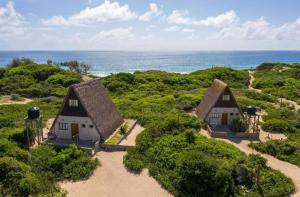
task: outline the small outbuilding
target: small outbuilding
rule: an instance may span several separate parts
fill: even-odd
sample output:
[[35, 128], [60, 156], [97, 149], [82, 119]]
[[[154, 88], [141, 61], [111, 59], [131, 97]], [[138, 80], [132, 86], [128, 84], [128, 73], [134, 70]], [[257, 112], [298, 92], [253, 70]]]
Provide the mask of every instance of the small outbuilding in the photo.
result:
[[206, 92], [204, 97], [201, 102], [196, 109], [196, 115], [201, 118], [209, 125], [213, 128], [220, 127], [226, 127], [231, 125], [232, 121], [236, 118], [243, 117], [243, 114], [233, 94], [227, 84], [220, 80], [215, 79], [211, 87]]
[[102, 142], [106, 140], [124, 121], [113, 102], [104, 86], [100, 82], [99, 80], [89, 80], [91, 81], [84, 82], [70, 86], [70, 87], [61, 107], [50, 129], [50, 133], [55, 136], [56, 139], [70, 141], [83, 141]]

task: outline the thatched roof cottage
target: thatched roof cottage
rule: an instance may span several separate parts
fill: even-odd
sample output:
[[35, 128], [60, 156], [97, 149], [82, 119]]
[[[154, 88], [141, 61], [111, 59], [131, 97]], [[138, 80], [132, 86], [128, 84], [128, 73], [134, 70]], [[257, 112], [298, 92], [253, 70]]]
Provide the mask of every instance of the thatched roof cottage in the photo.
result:
[[61, 139], [75, 139], [85, 141], [105, 141], [124, 121], [113, 102], [104, 86], [97, 80], [92, 80], [90, 81], [84, 82], [70, 86], [69, 90], [60, 109], [50, 130], [50, 132], [55, 134], [56, 138]]
[[196, 115], [201, 118], [212, 127], [223, 126], [230, 126], [232, 121], [234, 118], [243, 117], [243, 114], [233, 94], [227, 84], [220, 80], [215, 79], [211, 87], [206, 92], [204, 97], [201, 102], [196, 109]]

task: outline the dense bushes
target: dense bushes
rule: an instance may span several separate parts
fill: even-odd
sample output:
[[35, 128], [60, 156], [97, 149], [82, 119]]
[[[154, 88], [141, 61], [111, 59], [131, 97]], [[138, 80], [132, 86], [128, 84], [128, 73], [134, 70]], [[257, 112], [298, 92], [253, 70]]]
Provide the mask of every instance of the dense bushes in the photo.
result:
[[52, 95], [57, 96], [62, 96], [66, 94], [67, 87], [72, 84], [80, 82], [80, 75], [75, 73], [68, 72], [56, 66], [50, 65], [38, 64], [32, 63], [27, 64], [25, 60], [25, 63], [16, 64], [16, 66], [10, 66], [1, 71], [0, 84], [0, 88], [2, 93], [9, 94], [17, 93], [23, 96], [30, 97], [43, 97]]
[[[247, 71], [238, 71], [227, 68], [215, 68], [195, 72], [188, 75], [183, 75], [158, 71], [137, 72], [133, 74], [117, 74], [106, 77], [102, 80], [105, 86], [110, 90], [116, 104], [124, 116], [137, 119], [146, 129], [137, 136], [135, 147], [129, 149], [123, 160], [124, 164], [131, 171], [137, 173], [141, 172], [143, 168], [147, 167], [151, 175], [155, 177], [166, 189], [176, 196], [227, 196], [246, 192], [257, 196], [261, 195], [256, 185], [254, 173], [255, 169], [251, 166], [245, 167], [249, 163], [247, 157], [234, 147], [226, 143], [203, 137], [195, 132], [199, 130], [202, 125], [200, 120], [187, 114], [184, 110], [189, 111], [199, 103], [207, 87], [212, 83], [214, 78], [219, 78], [235, 88], [247, 88], [248, 80]], [[278, 196], [287, 194], [293, 191], [293, 183], [282, 175], [263, 166], [262, 170], [265, 175], [285, 186], [278, 187]], [[262, 96], [250, 93], [252, 98], [247, 98], [243, 92], [242, 97], [244, 106], [258, 104], [272, 109], [272, 104], [265, 101], [273, 101], [274, 97], [267, 95]], [[238, 182], [234, 170], [239, 166], [244, 166], [248, 175], [247, 182]], [[263, 193], [268, 195], [268, 189], [265, 184], [262, 184]], [[272, 180], [263, 178], [262, 183], [267, 183]]]
[[265, 93], [274, 95], [278, 97], [283, 97], [300, 103], [300, 92], [298, 91], [300, 88], [300, 76], [299, 78], [300, 69], [299, 64], [289, 64], [275, 63], [271, 63], [273, 64], [262, 65], [263, 70], [259, 68], [255, 74], [255, 78], [253, 85], [255, 88], [262, 89], [264, 94]]
[[11, 150], [3, 150], [4, 146], [12, 148], [21, 151], [16, 146], [7, 141], [5, 143], [0, 141], [0, 153], [5, 154], [0, 159], [0, 196], [25, 196], [43, 194], [54, 194], [59, 192], [59, 188], [56, 184], [56, 181], [65, 179], [74, 180], [85, 179], [91, 175], [97, 164], [97, 160], [91, 160], [87, 153], [79, 149], [74, 144], [61, 151], [56, 151], [53, 147], [47, 146], [41, 146], [23, 154], [26, 159], [18, 157], [20, 155], [12, 154]]
[[63, 74], [59, 73], [54, 75], [53, 75], [48, 78], [47, 78], [46, 82], [50, 83], [48, 84], [58, 85], [62, 85], [64, 87], [68, 87], [73, 84], [81, 82], [80, 81], [78, 75], [74, 74]]
[[295, 129], [291, 124], [286, 121], [278, 119], [271, 119], [269, 120], [268, 120], [262, 124], [262, 129], [263, 129], [269, 132], [287, 132], [291, 133], [295, 132]]
[[295, 157], [295, 155], [298, 155], [299, 158], [300, 152], [297, 143], [291, 141], [285, 140], [270, 140], [270, 141], [263, 143], [254, 143], [250, 144], [250, 147], [254, 148], [259, 151], [265, 153], [272, 155], [282, 160], [288, 161], [296, 165], [300, 166], [300, 160]]
[[[201, 136], [197, 133], [202, 125], [202, 121], [188, 114], [183, 110], [189, 110], [197, 105], [203, 96], [204, 91], [212, 82], [214, 78], [220, 78], [234, 88], [247, 88], [248, 78], [247, 71], [239, 71], [227, 68], [213, 68], [185, 75], [156, 71], [137, 72], [133, 74], [120, 73], [103, 78], [102, 81], [109, 90], [116, 104], [124, 117], [134, 118], [146, 128], [136, 139], [136, 147], [130, 148], [125, 156], [123, 162], [128, 169], [137, 173], [145, 167], [149, 168], [149, 172], [167, 189], [176, 196], [215, 195], [221, 196], [242, 194], [246, 192], [255, 196], [261, 194], [277, 196], [285, 195], [293, 191], [293, 184], [283, 175], [264, 166], [260, 167], [262, 176], [259, 183], [262, 191], [258, 189], [256, 178], [257, 165], [250, 165], [252, 160], [231, 145]], [[14, 165], [24, 164], [20, 179], [14, 179], [16, 191], [25, 191], [29, 194], [34, 195], [56, 196], [59, 191], [56, 181], [66, 179], [77, 180], [89, 177], [98, 162], [90, 159], [86, 153], [73, 146], [62, 150], [57, 150], [49, 146], [40, 146], [29, 151], [10, 141], [23, 132], [23, 119], [26, 114], [27, 105], [19, 105], [1, 106], [0, 113], [3, 118], [0, 123], [6, 127], [0, 129], [0, 138], [6, 140], [0, 142], [0, 157], [12, 158], [18, 162], [9, 161]], [[23, 96], [34, 89], [35, 95], [42, 95], [37, 90], [42, 90], [44, 95], [64, 95], [65, 86], [78, 82], [78, 75], [61, 70], [54, 71], [46, 69], [43, 75], [35, 75], [31, 69], [38, 69], [34, 66], [28, 66], [28, 72], [16, 69], [25, 65], [18, 65], [12, 73], [17, 76], [27, 76], [30, 80], [26, 83], [30, 86], [19, 89]], [[56, 101], [45, 102], [37, 100], [30, 104], [39, 106], [45, 120], [55, 115], [61, 103], [60, 99]], [[243, 105], [254, 102], [273, 108], [268, 102], [257, 100], [258, 95], [253, 95], [250, 99], [242, 94]], [[239, 181], [238, 177], [243, 175], [235, 172], [237, 168], [243, 169], [247, 177], [244, 181]], [[0, 87], [12, 91], [2, 80], [9, 80], [5, 76], [6, 70], [0, 82]], [[8, 187], [4, 196], [13, 194], [12, 190]], [[0, 189], [5, 188], [6, 178], [0, 185]], [[16, 120], [11, 124], [6, 120]], [[16, 82], [15, 88], [19, 83], [15, 78]], [[276, 190], [276, 195], [271, 193]]]
[[[24, 132], [24, 118], [26, 115], [27, 109], [31, 106], [40, 106], [44, 121], [55, 116], [61, 103], [61, 98], [54, 101], [46, 102], [36, 99], [32, 103], [23, 105], [2, 105], [0, 108], [0, 159], [0, 163], [4, 165], [0, 167], [0, 171], [6, 169], [6, 172], [0, 172], [0, 176], [4, 175], [0, 179], [0, 196], [26, 196], [30, 195], [35, 196], [63, 196], [57, 183], [57, 181], [65, 179], [73, 180], [84, 179], [90, 176], [96, 166], [97, 162], [96, 160], [91, 160], [88, 154], [74, 146], [61, 150], [57, 150], [50, 146], [40, 146], [28, 151], [27, 146], [27, 137]], [[30, 138], [33, 140], [34, 135]]]
[[42, 146], [37, 149], [32, 150], [32, 154], [35, 158], [32, 165], [39, 171], [47, 170], [54, 174], [56, 179], [60, 180], [64, 179], [77, 180], [86, 178], [90, 176], [95, 168], [97, 164], [97, 160], [91, 160], [87, 153], [79, 149], [74, 145], [70, 145], [68, 148], [64, 149], [57, 153], [53, 148], [48, 146]]
[[[299, 140], [300, 134], [299, 130], [300, 126], [300, 113], [295, 111], [292, 107], [282, 107], [278, 108], [272, 107], [267, 108], [263, 108], [267, 113], [263, 117], [264, 122], [261, 125], [264, 130], [271, 132], [278, 132], [283, 133], [289, 138], [286, 140], [272, 140], [265, 143], [261, 143], [251, 144], [251, 147], [257, 150], [274, 156], [282, 160], [287, 161], [296, 165], [300, 166], [300, 142]], [[274, 67], [272, 72], [278, 72], [278, 70], [287, 69], [287, 70], [281, 72], [286, 72], [298, 65], [292, 65], [281, 65]], [[293, 73], [289, 73], [290, 76], [293, 76]], [[290, 87], [293, 88], [293, 86]]]

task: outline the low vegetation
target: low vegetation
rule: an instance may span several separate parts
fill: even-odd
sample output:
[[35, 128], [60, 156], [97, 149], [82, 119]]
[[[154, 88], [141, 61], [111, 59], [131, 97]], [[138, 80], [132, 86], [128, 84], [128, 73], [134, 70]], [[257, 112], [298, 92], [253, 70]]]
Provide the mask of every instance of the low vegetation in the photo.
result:
[[[272, 155], [280, 159], [291, 163], [300, 166], [300, 111], [296, 112], [293, 107], [287, 106], [283, 106], [279, 108], [271, 107], [273, 108], [264, 108], [268, 114], [263, 117], [264, 122], [261, 127], [266, 131], [283, 133], [289, 138], [286, 140], [271, 140], [265, 143], [254, 143], [249, 146], [261, 152]], [[299, 103], [300, 95], [299, 89], [300, 81], [300, 64], [295, 64], [270, 63], [266, 64], [263, 64], [257, 68], [257, 72], [254, 76], [258, 78], [254, 81], [256, 88], [260, 88], [263, 90], [263, 94], [266, 93], [270, 96], [284, 97], [288, 99], [293, 100]]]
[[[130, 148], [124, 158], [124, 165], [134, 173], [139, 173], [144, 168], [148, 168], [152, 176], [157, 180], [169, 191], [176, 196], [284, 196], [294, 192], [294, 186], [291, 180], [279, 172], [266, 167], [264, 159], [257, 155], [247, 156], [233, 146], [221, 141], [206, 138], [198, 133], [204, 122], [187, 113], [199, 103], [204, 93], [211, 84], [214, 78], [222, 79], [233, 88], [244, 110], [247, 105], [257, 105], [264, 109], [271, 110], [274, 106], [275, 96], [270, 94], [258, 95], [246, 91], [249, 79], [247, 71], [239, 71], [228, 68], [213, 68], [188, 74], [180, 74], [157, 71], [136, 72], [132, 74], [126, 73], [113, 74], [102, 79], [102, 83], [106, 86], [123, 116], [127, 118], [137, 119], [139, 124], [143, 125], [146, 129], [137, 137], [136, 147]], [[53, 117], [58, 110], [63, 99], [47, 99], [35, 97], [64, 96], [69, 85], [79, 82], [80, 74], [68, 71], [52, 65], [39, 65], [27, 60], [22, 60], [4, 69], [0, 69], [0, 89], [6, 94], [19, 94], [23, 96], [36, 98], [32, 103], [23, 105], [6, 105], [0, 106], [0, 175], [0, 196], [64, 196], [56, 182], [64, 179], [73, 180], [85, 179], [90, 176], [97, 164], [97, 160], [92, 160], [85, 152], [73, 146], [59, 150], [49, 146], [39, 146], [33, 149], [27, 149], [24, 137], [23, 119], [26, 115], [27, 108], [33, 105], [40, 106], [44, 121]], [[289, 134], [294, 137], [298, 130]]]
[[275, 108], [267, 110], [267, 115], [263, 117], [264, 121], [262, 128], [267, 131], [272, 132], [278, 132], [283, 133], [289, 138], [286, 140], [271, 140], [265, 143], [252, 143], [250, 146], [261, 152], [269, 154], [274, 156], [282, 160], [287, 161], [293, 164], [300, 166], [300, 140], [299, 142], [300, 136], [300, 112], [296, 112], [292, 109], [287, 107], [283, 108]]
[[[6, 95], [13, 94], [18, 94], [25, 97], [37, 97], [56, 96], [61, 97], [65, 95], [68, 87], [72, 84], [80, 82], [80, 74], [74, 72], [70, 72], [63, 69], [57, 66], [50, 65], [44, 64], [37, 64], [31, 61], [14, 60], [7, 68], [0, 70], [0, 87], [1, 93]], [[16, 61], [19, 63], [14, 63]]]
[[[201, 136], [198, 132], [203, 122], [186, 113], [199, 103], [205, 91], [215, 77], [223, 80], [234, 88], [236, 93], [242, 101], [243, 106], [252, 105], [258, 103], [262, 106], [273, 107], [267, 95], [263, 100], [258, 100], [259, 95], [248, 98], [243, 90], [248, 86], [248, 76], [247, 71], [238, 71], [227, 68], [214, 68], [212, 69], [204, 70], [185, 75], [155, 71], [137, 72], [133, 74], [121, 73], [106, 77], [102, 81], [109, 90], [120, 110], [125, 117], [137, 119], [146, 129], [136, 138], [136, 147], [129, 149], [127, 154], [124, 158], [124, 164], [131, 172], [140, 173], [143, 168], [148, 168], [151, 174], [168, 190], [175, 196], [228, 196], [232, 195], [241, 196], [278, 196], [290, 194], [294, 189], [293, 183], [279, 172], [266, 167], [264, 162], [260, 165], [256, 165], [257, 161], [264, 160], [258, 156], [248, 157], [231, 145]], [[258, 170], [261, 176], [256, 175]]]
[[[29, 107], [34, 106], [39, 106], [43, 115], [44, 125], [46, 120], [55, 116], [61, 104], [62, 99], [52, 99], [48, 98], [35, 98], [32, 103], [19, 105], [13, 104], [0, 106], [0, 196], [65, 196], [65, 192], [62, 192], [57, 182], [63, 180], [76, 180], [88, 178], [96, 167], [98, 161], [93, 159], [84, 151], [72, 145], [64, 149], [56, 149], [51, 146], [44, 145], [28, 149], [27, 144], [27, 138], [24, 132], [24, 118]], [[28, 97], [38, 97], [54, 95], [57, 96], [64, 96], [69, 85], [79, 82], [79, 75], [69, 71], [64, 70], [56, 66], [36, 64], [26, 59], [15, 59], [9, 67], [0, 70], [0, 88], [2, 93], [7, 94], [18, 94]], [[34, 140], [34, 133], [30, 132], [31, 139]]]
[[262, 89], [263, 93], [274, 95], [280, 97], [286, 98], [300, 103], [300, 64], [295, 64], [273, 63], [264, 64], [260, 65], [257, 69], [258, 70], [255, 74], [255, 79], [253, 84], [256, 89]]

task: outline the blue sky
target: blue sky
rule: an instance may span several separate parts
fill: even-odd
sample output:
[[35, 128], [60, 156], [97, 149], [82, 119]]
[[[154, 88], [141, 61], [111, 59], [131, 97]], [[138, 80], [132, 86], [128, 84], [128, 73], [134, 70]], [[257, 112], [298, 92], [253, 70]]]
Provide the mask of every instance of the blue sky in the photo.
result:
[[300, 1], [296, 0], [275, 1], [267, 0], [253, 0], [249, 1], [243, 0], [159, 0], [155, 1], [137, 0], [105, 0], [15, 0], [11, 1], [5, 0], [0, 0], [0, 50], [152, 50], [156, 51], [165, 50], [250, 50], [300, 50]]

